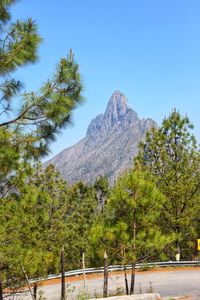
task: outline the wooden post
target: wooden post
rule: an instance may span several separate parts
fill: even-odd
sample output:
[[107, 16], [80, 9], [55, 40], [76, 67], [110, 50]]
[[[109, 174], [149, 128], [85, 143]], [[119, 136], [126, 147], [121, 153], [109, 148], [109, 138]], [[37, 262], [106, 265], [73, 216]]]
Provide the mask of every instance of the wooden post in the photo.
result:
[[33, 300], [35, 300], [34, 296], [32, 292], [31, 285], [30, 285], [28, 277], [24, 268], [21, 262], [19, 262], [23, 273], [27, 283], [31, 296]]
[[[177, 252], [175, 256], [176, 260], [176, 261], [180, 261], [180, 243], [178, 239], [176, 242], [176, 244]], [[179, 234], [179, 229], [178, 232]]]
[[39, 283], [35, 282], [33, 287], [33, 291], [34, 299], [37, 300], [37, 294], [38, 284]]
[[86, 281], [85, 266], [85, 254], [83, 251], [82, 258], [82, 263], [83, 273], [84, 287], [84, 291], [86, 287]]
[[129, 291], [128, 280], [126, 270], [126, 265], [124, 265], [124, 274], [125, 282], [126, 294], [129, 295]]
[[[130, 295], [134, 294], [135, 282], [135, 262], [132, 262], [132, 267], [131, 278], [130, 291]], [[135, 214], [135, 210], [134, 208], [133, 215], [134, 222], [133, 225], [133, 252], [136, 258], [136, 227]]]
[[132, 263], [132, 266], [131, 279], [130, 294], [130, 295], [134, 294], [135, 282], [135, 263]]
[[108, 257], [106, 252], [105, 250], [104, 257], [104, 281], [103, 292], [103, 296], [105, 299], [108, 295]]
[[61, 300], [65, 300], [65, 266], [64, 251], [64, 246], [62, 246], [61, 253]]

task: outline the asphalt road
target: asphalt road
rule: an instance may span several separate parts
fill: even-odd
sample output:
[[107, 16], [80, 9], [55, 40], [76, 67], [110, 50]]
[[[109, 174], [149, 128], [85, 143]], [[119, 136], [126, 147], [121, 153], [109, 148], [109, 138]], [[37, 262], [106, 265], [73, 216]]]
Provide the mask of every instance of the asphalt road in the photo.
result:
[[[200, 268], [196, 269], [180, 270], [175, 270], [160, 272], [142, 272], [136, 273], [136, 282], [135, 291], [136, 293], [157, 292], [166, 299], [170, 299], [174, 297], [181, 296], [191, 296], [191, 300], [200, 300]], [[91, 298], [97, 296], [99, 297], [102, 296], [103, 281], [103, 277], [99, 278], [86, 279], [86, 289]], [[40, 289], [44, 294], [42, 295], [48, 300], [55, 300], [60, 299], [60, 284], [53, 284], [51, 285], [42, 286]], [[109, 293], [111, 294], [118, 289], [123, 290], [124, 288], [124, 278], [122, 273], [115, 275], [110, 272], [109, 281]], [[83, 281], [76, 280], [78, 281], [67, 283], [67, 289], [68, 299], [75, 299], [77, 295], [82, 293], [83, 289]], [[18, 296], [13, 299], [18, 300], [20, 299], [27, 300], [31, 299], [30, 295]]]

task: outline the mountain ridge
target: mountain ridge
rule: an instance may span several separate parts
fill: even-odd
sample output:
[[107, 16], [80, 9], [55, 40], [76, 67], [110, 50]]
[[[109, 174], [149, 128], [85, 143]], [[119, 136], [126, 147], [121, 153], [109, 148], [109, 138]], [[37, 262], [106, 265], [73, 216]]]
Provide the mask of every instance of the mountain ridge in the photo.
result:
[[109, 100], [104, 114], [100, 114], [90, 121], [87, 131], [86, 136], [74, 145], [63, 150], [43, 165], [46, 166], [51, 163], [55, 165], [56, 168], [67, 181], [71, 184], [77, 181], [94, 182], [97, 176], [108, 176], [111, 183], [126, 169], [131, 167], [133, 161], [133, 157], [138, 153], [138, 144], [141, 139], [144, 139], [146, 132], [152, 127], [158, 126], [155, 121], [149, 118], [145, 119], [140, 119], [135, 111], [128, 106], [128, 101], [125, 95], [117, 89], [111, 96]]

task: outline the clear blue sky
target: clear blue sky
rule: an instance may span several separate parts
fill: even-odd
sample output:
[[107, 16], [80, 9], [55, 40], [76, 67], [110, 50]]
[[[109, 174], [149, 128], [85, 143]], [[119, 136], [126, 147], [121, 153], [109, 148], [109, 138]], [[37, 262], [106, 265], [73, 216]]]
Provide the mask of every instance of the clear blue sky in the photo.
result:
[[127, 96], [130, 106], [138, 113], [139, 117], [150, 117], [154, 119], [160, 124], [163, 118], [175, 107], [183, 114], [187, 114], [195, 126], [195, 134], [200, 142], [200, 0], [194, 0], [59, 0], [55, 1], [43, 0], [20, 0], [12, 9], [14, 18], [22, 18], [31, 17], [37, 21], [40, 33], [44, 40], [39, 52], [40, 59], [38, 64], [25, 68], [17, 74], [25, 83], [27, 90], [37, 89], [53, 72], [56, 64], [61, 57], [66, 56], [71, 47], [74, 51], [76, 59], [80, 66], [84, 87], [85, 104], [74, 113], [74, 123], [73, 127], [66, 129], [51, 146], [52, 154], [57, 153], [84, 137], [90, 120], [105, 110], [108, 99], [114, 90], [119, 89]]

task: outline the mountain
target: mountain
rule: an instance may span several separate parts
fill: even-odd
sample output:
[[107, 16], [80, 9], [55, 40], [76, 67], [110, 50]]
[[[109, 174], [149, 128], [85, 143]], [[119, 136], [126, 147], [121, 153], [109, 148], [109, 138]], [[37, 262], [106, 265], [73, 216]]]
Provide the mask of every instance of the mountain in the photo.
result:
[[100, 114], [94, 119], [90, 123], [87, 130], [86, 136], [75, 145], [64, 150], [46, 163], [45, 166], [49, 164], [54, 164], [56, 168], [67, 181], [70, 184], [81, 180], [85, 182], [94, 182], [96, 178], [101, 175], [107, 175], [109, 178], [111, 183], [126, 169], [132, 166], [133, 158], [138, 152], [138, 142], [145, 137], [145, 133], [153, 126], [157, 126], [156, 122], [151, 119], [139, 119], [137, 113], [128, 106], [126, 96], [119, 91], [115, 91], [112, 95], [108, 103], [106, 110], [104, 114]]

